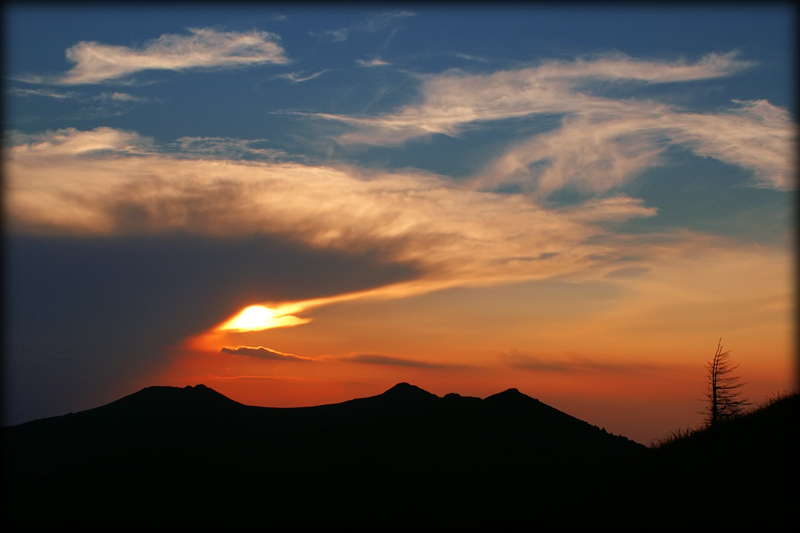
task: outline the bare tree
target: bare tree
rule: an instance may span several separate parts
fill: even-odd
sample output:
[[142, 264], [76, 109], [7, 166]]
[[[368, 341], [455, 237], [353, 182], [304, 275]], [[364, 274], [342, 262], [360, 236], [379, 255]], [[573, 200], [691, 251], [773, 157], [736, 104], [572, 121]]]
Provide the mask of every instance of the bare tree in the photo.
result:
[[746, 406], [751, 405], [748, 400], [740, 397], [739, 389], [745, 385], [739, 381], [741, 377], [732, 374], [740, 365], [733, 365], [729, 357], [730, 351], [722, 351], [721, 337], [716, 352], [711, 362], [704, 365], [708, 372], [708, 379], [706, 395], [708, 401], [705, 412], [707, 426], [713, 426], [719, 421], [729, 419], [741, 414]]

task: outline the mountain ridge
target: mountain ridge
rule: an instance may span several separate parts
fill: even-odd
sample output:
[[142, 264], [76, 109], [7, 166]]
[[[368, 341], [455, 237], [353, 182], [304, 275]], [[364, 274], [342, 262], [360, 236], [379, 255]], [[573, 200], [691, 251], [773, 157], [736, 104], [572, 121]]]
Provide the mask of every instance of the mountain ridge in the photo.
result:
[[[177, 417], [183, 418], [173, 429], [177, 431], [185, 430], [188, 424], [199, 422], [199, 418], [215, 423], [272, 423], [284, 431], [296, 429], [305, 424], [318, 424], [325, 426], [354, 423], [382, 416], [398, 416], [418, 414], [436, 408], [464, 407], [468, 404], [485, 409], [503, 410], [535, 409], [549, 417], [558, 416], [565, 420], [576, 421], [592, 428], [598, 428], [547, 405], [513, 388], [488, 396], [483, 399], [451, 393], [441, 397], [402, 381], [378, 395], [329, 404], [299, 407], [263, 407], [246, 405], [231, 399], [203, 384], [182, 387], [164, 386], [149, 386], [107, 404], [83, 411], [36, 420], [2, 429], [39, 427], [86, 423], [120, 425], [127, 423], [139, 424], [147, 420], [156, 426]], [[302, 418], [307, 419], [302, 422], [292, 420]]]
[[[441, 398], [409, 383], [400, 383], [379, 395], [319, 406], [288, 408], [257, 407], [240, 404], [201, 384], [187, 387], [149, 387], [98, 408], [2, 428], [4, 463], [3, 490], [11, 526], [108, 528], [113, 523], [128, 528], [159, 524], [248, 527], [261, 524], [265, 516], [280, 529], [328, 528], [339, 525], [352, 529], [381, 530], [401, 528], [484, 529], [498, 525], [536, 527], [591, 526], [602, 523], [633, 527], [650, 522], [653, 515], [672, 526], [684, 523], [684, 514], [669, 514], [681, 508], [696, 522], [708, 525], [781, 525], [792, 520], [794, 495], [779, 465], [795, 449], [790, 442], [776, 446], [750, 435], [759, 456], [724, 455], [737, 468], [724, 477], [730, 485], [743, 472], [751, 486], [781, 487], [779, 494], [765, 492], [752, 509], [737, 506], [736, 513], [722, 518], [705, 515], [695, 502], [705, 501], [706, 465], [718, 458], [716, 449], [730, 449], [726, 442], [743, 442], [738, 428], [758, 427], [758, 433], [780, 439], [789, 432], [763, 429], [785, 426], [790, 410], [779, 405], [772, 415], [717, 433], [716, 443], [695, 453], [691, 442], [676, 448], [678, 453], [649, 449], [622, 436], [615, 436], [511, 388], [483, 399], [450, 393]], [[747, 447], [737, 446], [735, 454], [747, 454]]]

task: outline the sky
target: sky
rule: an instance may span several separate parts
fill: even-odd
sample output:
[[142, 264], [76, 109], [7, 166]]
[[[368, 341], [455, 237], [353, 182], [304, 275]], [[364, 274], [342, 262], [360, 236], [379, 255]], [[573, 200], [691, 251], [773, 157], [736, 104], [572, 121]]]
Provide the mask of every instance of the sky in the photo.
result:
[[206, 385], [244, 404], [280, 407], [318, 405], [378, 394], [402, 381], [435, 393], [485, 397], [512, 387], [583, 420], [646, 444], [675, 430], [701, 426], [707, 363], [722, 340], [745, 383], [742, 394], [756, 403], [796, 386], [795, 331], [796, 74], [794, 9], [791, 4], [635, 7], [349, 6], [76, 6], [7, 4], [4, 9], [4, 425], [96, 407], [151, 385]]

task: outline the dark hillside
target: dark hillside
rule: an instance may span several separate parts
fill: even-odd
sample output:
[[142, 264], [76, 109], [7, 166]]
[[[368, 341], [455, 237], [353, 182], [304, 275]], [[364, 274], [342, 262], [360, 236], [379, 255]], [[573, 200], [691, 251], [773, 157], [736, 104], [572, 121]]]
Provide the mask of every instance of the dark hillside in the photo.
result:
[[[393, 527], [486, 528], [493, 526], [592, 526], [598, 523], [640, 525], [657, 516], [660, 524], [678, 523], [707, 506], [708, 464], [719, 445], [698, 436], [698, 445], [678, 443], [670, 449], [650, 450], [621, 436], [614, 436], [512, 389], [483, 400], [451, 394], [441, 398], [408, 384], [400, 384], [380, 395], [331, 405], [291, 409], [243, 406], [201, 385], [185, 388], [153, 387], [89, 411], [2, 428], [4, 459], [4, 505], [12, 526], [144, 527], [155, 524], [214, 527], [268, 525], [282, 528], [347, 526], [373, 530]], [[742, 450], [743, 434], [757, 433], [774, 443], [768, 455], [760, 437], [750, 445], [762, 450], [762, 482], [773, 482], [775, 450], [787, 451], [785, 407], [778, 406], [735, 429], [720, 431], [719, 442], [739, 441], [731, 450]], [[747, 459], [717, 476], [722, 480], [751, 473], [753, 464]], [[765, 524], [782, 524], [782, 516]]]
[[795, 393], [774, 400], [752, 412], [662, 443], [649, 458], [650, 475], [661, 481], [654, 486], [651, 501], [642, 503], [645, 509], [651, 509], [659, 500], [672, 502], [696, 523], [736, 529], [744, 524], [766, 528], [798, 524], [798, 514], [800, 467], [800, 397]]
[[[584, 491], [586, 472], [607, 471], [629, 457], [647, 452], [643, 446], [607, 433], [511, 389], [483, 400], [451, 394], [442, 399], [409, 384], [399, 384], [381, 395], [330, 405], [289, 410], [243, 406], [201, 385], [187, 388], [151, 387], [100, 408], [3, 429], [6, 476], [4, 480], [12, 521], [18, 525], [108, 524], [124, 516], [127, 525], [161, 522], [227, 525], [249, 525], [267, 515], [277, 524], [343, 524], [384, 527], [390, 515], [394, 524], [492, 522], [497, 509], [506, 508], [505, 516], [523, 518], [533, 510], [545, 521], [558, 518], [553, 509], [564, 497]], [[534, 494], [543, 499], [541, 505], [519, 499]]]

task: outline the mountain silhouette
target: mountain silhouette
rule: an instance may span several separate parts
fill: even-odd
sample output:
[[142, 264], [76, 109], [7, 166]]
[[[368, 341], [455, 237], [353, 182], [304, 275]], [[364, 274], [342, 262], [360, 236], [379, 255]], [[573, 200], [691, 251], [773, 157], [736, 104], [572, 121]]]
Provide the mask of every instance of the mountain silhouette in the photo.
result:
[[[95, 409], [2, 428], [4, 460], [4, 504], [11, 526], [145, 527], [154, 524], [224, 527], [266, 524], [284, 529], [341, 526], [364, 529], [489, 527], [494, 524], [517, 526], [593, 525], [598, 522], [635, 524], [667, 509], [672, 497], [667, 485], [651, 478], [681, 471], [666, 450], [651, 450], [622, 436], [613, 435], [512, 389], [482, 399], [450, 393], [442, 398], [407, 383], [400, 383], [382, 394], [335, 404], [297, 408], [271, 408], [242, 405], [207, 387], [150, 387]], [[659, 501], [649, 501], [641, 487], [658, 487]], [[686, 451], [681, 461], [691, 465]]]

